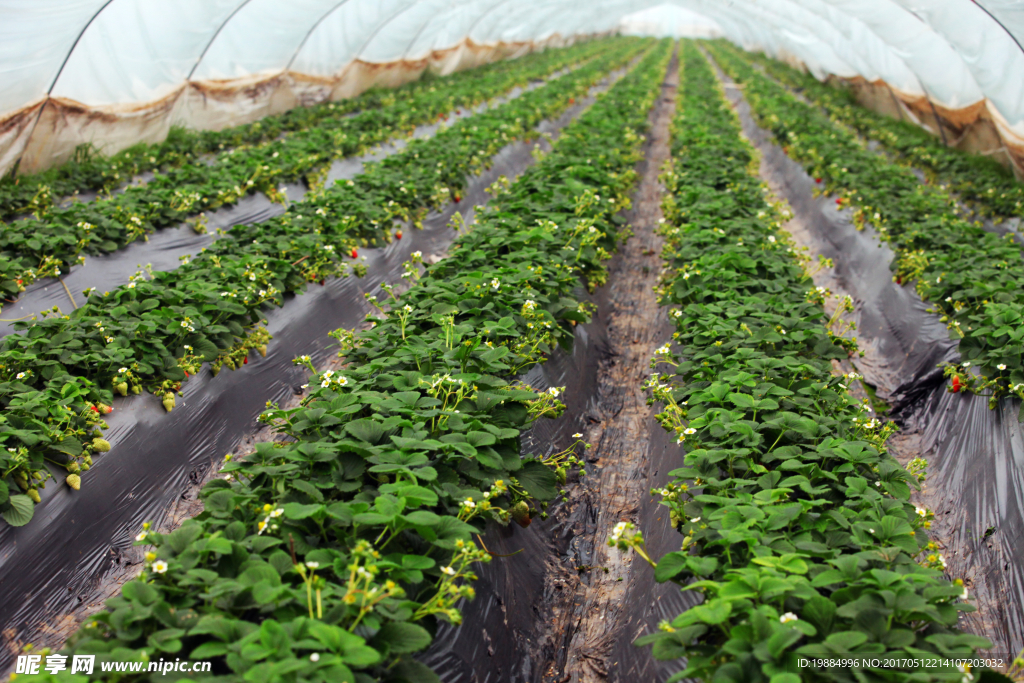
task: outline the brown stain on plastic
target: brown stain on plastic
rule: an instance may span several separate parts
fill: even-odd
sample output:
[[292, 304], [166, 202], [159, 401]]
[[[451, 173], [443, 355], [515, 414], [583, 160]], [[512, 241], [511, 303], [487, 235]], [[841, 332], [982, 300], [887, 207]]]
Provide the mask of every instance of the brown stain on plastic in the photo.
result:
[[541, 41], [498, 42], [487, 46], [466, 38], [452, 47], [434, 50], [420, 59], [377, 63], [354, 59], [329, 77], [292, 71], [253, 74], [237, 78], [196, 80], [182, 83], [156, 100], [92, 106], [69, 98], [47, 97], [0, 116], [0, 174], [7, 172], [18, 161], [18, 173], [35, 173], [69, 160], [78, 145], [93, 142], [104, 154], [114, 154], [139, 142], [156, 143], [165, 139], [172, 125], [182, 125], [201, 130], [216, 130], [247, 123], [300, 106], [354, 97], [373, 87], [396, 87], [418, 78], [427, 70], [441, 75], [601, 36], [563, 36], [557, 33]]
[[649, 448], [649, 423], [652, 410], [642, 387], [655, 349], [664, 342], [662, 328], [654, 322], [664, 316], [653, 292], [659, 274], [662, 239], [652, 231], [661, 215], [662, 190], [657, 177], [663, 164], [669, 157], [669, 127], [674, 111], [678, 69], [678, 57], [673, 57], [663, 88], [663, 93], [652, 113], [640, 183], [634, 198], [634, 235], [622, 246], [610, 269], [609, 349], [598, 370], [597, 422], [584, 432], [592, 448], [588, 453], [589, 475], [572, 489], [566, 510], [570, 515], [584, 508], [586, 521], [576, 521], [573, 532], [591, 547], [592, 566], [573, 569], [557, 561], [549, 562], [545, 591], [546, 614], [540, 615], [541, 628], [536, 657], [544, 683], [580, 683], [615, 679], [612, 652], [616, 645], [635, 636], [629, 622], [632, 609], [627, 599], [634, 562], [644, 562], [637, 557], [606, 546], [606, 541], [617, 522], [636, 519], [641, 499], [648, 495], [647, 455]]

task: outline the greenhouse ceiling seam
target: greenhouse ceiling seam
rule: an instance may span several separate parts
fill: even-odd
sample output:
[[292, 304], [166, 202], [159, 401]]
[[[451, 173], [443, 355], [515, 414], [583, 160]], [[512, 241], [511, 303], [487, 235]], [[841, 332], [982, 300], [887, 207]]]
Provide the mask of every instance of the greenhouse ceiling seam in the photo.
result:
[[370, 43], [379, 33], [382, 29], [414, 6], [419, 4], [420, 0], [412, 0], [388, 18], [381, 22], [370, 34], [364, 43], [354, 53], [354, 60], [361, 60], [362, 54]]
[[28, 147], [28, 143], [32, 138], [48, 102], [52, 92], [58, 81], [71, 56], [84, 34], [103, 10], [113, 2], [113, 0], [106, 0], [102, 6], [94, 13], [79, 32], [63, 60], [48, 88], [31, 127], [25, 139], [26, 143], [11, 167], [16, 170]]
[[971, 0], [973, 4], [983, 11], [1005, 31], [1014, 42], [1023, 54], [1024, 52], [1024, 48], [1013, 33], [991, 12], [986, 7], [976, 0]]
[[298, 45], [284, 68], [285, 73], [289, 72], [295, 60], [314, 31], [320, 26], [323, 21], [337, 10], [346, 4], [350, 0], [341, 0], [326, 12], [312, 25]]
[[[399, 60], [403, 62], [407, 60], [409, 51], [410, 51], [422, 34], [425, 29], [429, 26], [436, 17], [437, 16], [430, 16], [424, 21], [411, 40], [403, 52]], [[433, 52], [433, 43], [431, 43], [430, 52]]]
[[237, 14], [240, 10], [248, 4], [251, 0], [243, 0], [228, 16], [218, 27], [203, 49], [189, 73], [185, 79], [186, 83], [191, 82], [193, 76], [196, 71], [205, 57], [209, 49], [213, 44], [224, 28]]
[[483, 19], [487, 17], [491, 12], [498, 8], [507, 4], [510, 0], [498, 0], [498, 1], [482, 12], [473, 22], [466, 31], [466, 37], [471, 38], [472, 33]]

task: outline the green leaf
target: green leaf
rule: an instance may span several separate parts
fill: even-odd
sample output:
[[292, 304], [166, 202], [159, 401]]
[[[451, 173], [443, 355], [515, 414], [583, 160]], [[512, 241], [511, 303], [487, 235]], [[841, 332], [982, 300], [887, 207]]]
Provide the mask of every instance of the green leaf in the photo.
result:
[[160, 595], [157, 590], [151, 585], [140, 580], [134, 580], [126, 583], [122, 589], [122, 595], [133, 602], [139, 603], [143, 605], [150, 605], [156, 602], [160, 599]]
[[801, 679], [799, 675], [789, 672], [781, 672], [773, 675], [770, 680], [770, 683], [801, 683]]
[[345, 427], [346, 431], [354, 437], [362, 441], [372, 444], [377, 444], [381, 439], [386, 431], [380, 423], [368, 418], [362, 418], [349, 423]]
[[319, 504], [302, 504], [293, 502], [283, 505], [284, 515], [287, 519], [299, 520], [307, 518], [315, 514], [325, 507]]
[[167, 543], [176, 555], [180, 554], [185, 551], [188, 546], [199, 537], [203, 530], [202, 525], [191, 520], [186, 522], [180, 527], [166, 536]]
[[432, 639], [430, 633], [422, 627], [415, 624], [404, 622], [388, 622], [381, 628], [370, 642], [373, 647], [396, 654], [403, 654], [415, 652], [424, 649], [430, 644]]
[[191, 652], [189, 658], [195, 660], [203, 660], [210, 659], [227, 654], [227, 644], [222, 642], [210, 641], [200, 645]]
[[678, 574], [687, 569], [687, 554], [679, 551], [675, 551], [666, 555], [659, 560], [655, 569], [655, 580], [659, 583], [663, 583], [676, 577]]
[[558, 494], [556, 474], [549, 468], [538, 461], [529, 461], [524, 464], [522, 469], [516, 473], [516, 478], [527, 494], [536, 499], [542, 501], [552, 500]]
[[783, 652], [802, 638], [803, 634], [798, 630], [791, 628], [779, 628], [768, 640], [766, 645], [773, 658], [778, 659]]
[[32, 518], [34, 511], [34, 504], [31, 498], [26, 495], [15, 495], [9, 497], [8, 503], [10, 507], [2, 513], [3, 518], [9, 525], [17, 527], [26, 525]]
[[425, 510], [418, 510], [402, 516], [411, 524], [421, 526], [436, 526], [440, 521], [441, 517], [432, 512]]
[[825, 641], [828, 644], [837, 646], [847, 651], [851, 651], [868, 640], [868, 635], [859, 631], [843, 631], [830, 634]]
[[77, 439], [73, 437], [66, 437], [61, 441], [51, 443], [50, 447], [54, 450], [73, 456], [81, 455], [83, 451], [82, 443]]
[[732, 603], [726, 600], [714, 599], [707, 603], [693, 607], [690, 611], [694, 618], [708, 624], [715, 625], [723, 622], [728, 618], [732, 611]]

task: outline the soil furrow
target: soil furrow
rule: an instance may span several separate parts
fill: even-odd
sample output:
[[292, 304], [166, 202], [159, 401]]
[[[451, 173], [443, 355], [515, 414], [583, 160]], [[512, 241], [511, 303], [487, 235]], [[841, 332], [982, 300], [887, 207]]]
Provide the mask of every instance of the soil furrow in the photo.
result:
[[625, 243], [611, 265], [606, 308], [607, 347], [598, 368], [597, 393], [588, 415], [590, 424], [583, 434], [592, 446], [588, 454], [588, 476], [570, 492], [569, 502], [556, 512], [562, 538], [571, 537], [568, 552], [574, 561], [548, 563], [545, 629], [539, 643], [542, 681], [569, 683], [630, 679], [622, 672], [625, 659], [616, 657], [616, 651], [640, 634], [632, 620], [642, 612], [631, 598], [637, 568], [635, 556], [609, 548], [605, 543], [614, 526], [621, 520], [638, 521], [641, 506], [652, 485], [649, 458], [653, 420], [642, 385], [649, 372], [649, 364], [656, 348], [670, 336], [666, 315], [659, 307], [653, 289], [659, 274], [662, 239], [653, 233], [661, 214], [662, 189], [657, 176], [669, 155], [669, 126], [673, 117], [679, 62], [673, 58], [663, 88], [663, 95], [652, 112], [646, 159], [639, 165], [640, 183], [635, 196], [631, 223], [635, 234]]

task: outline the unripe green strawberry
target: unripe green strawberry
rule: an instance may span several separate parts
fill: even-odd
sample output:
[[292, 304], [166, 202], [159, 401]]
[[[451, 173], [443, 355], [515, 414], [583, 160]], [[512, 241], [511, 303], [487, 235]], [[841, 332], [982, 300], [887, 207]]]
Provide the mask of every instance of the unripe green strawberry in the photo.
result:
[[257, 348], [258, 353], [259, 352], [261, 356], [265, 358], [267, 354], [267, 345], [263, 345], [258, 347]]
[[685, 520], [685, 519], [674, 510], [670, 510], [670, 523], [672, 527], [678, 529]]
[[107, 452], [111, 449], [111, 445], [107, 440], [100, 438], [93, 438], [92, 443], [93, 449], [97, 452]]
[[522, 527], [528, 527], [531, 522], [529, 506], [525, 501], [520, 501], [510, 508], [510, 513], [514, 520]]
[[77, 474], [69, 474], [66, 478], [66, 482], [72, 489], [76, 490], [80, 490], [81, 486], [81, 477]]
[[67, 470], [72, 473], [76, 473], [80, 471], [80, 467], [78, 463], [74, 461], [71, 461], [65, 466]]
[[131, 392], [135, 395], [137, 395], [141, 393], [141, 389], [139, 385], [135, 385], [131, 387]]
[[175, 397], [173, 393], [167, 392], [164, 396], [162, 402], [163, 406], [167, 412], [171, 412], [175, 406]]
[[91, 468], [90, 464], [85, 463], [80, 466], [81, 471], [83, 472], [87, 471]]
[[557, 468], [555, 473], [556, 479], [560, 485], [564, 485], [567, 480], [567, 476], [566, 471], [564, 467]]
[[119, 394], [123, 396], [127, 396], [128, 390], [128, 386], [126, 382], [122, 382], [115, 385], [115, 388]]
[[221, 369], [221, 366], [217, 365], [212, 365], [211, 368], [211, 372], [212, 376], [216, 377], [219, 373]]
[[23, 474], [15, 475], [15, 481], [18, 486], [24, 491], [28, 490], [28, 481], [27, 477]]
[[35, 503], [38, 504], [41, 502], [40, 493], [35, 489], [29, 489], [27, 492], [28, 497]]

